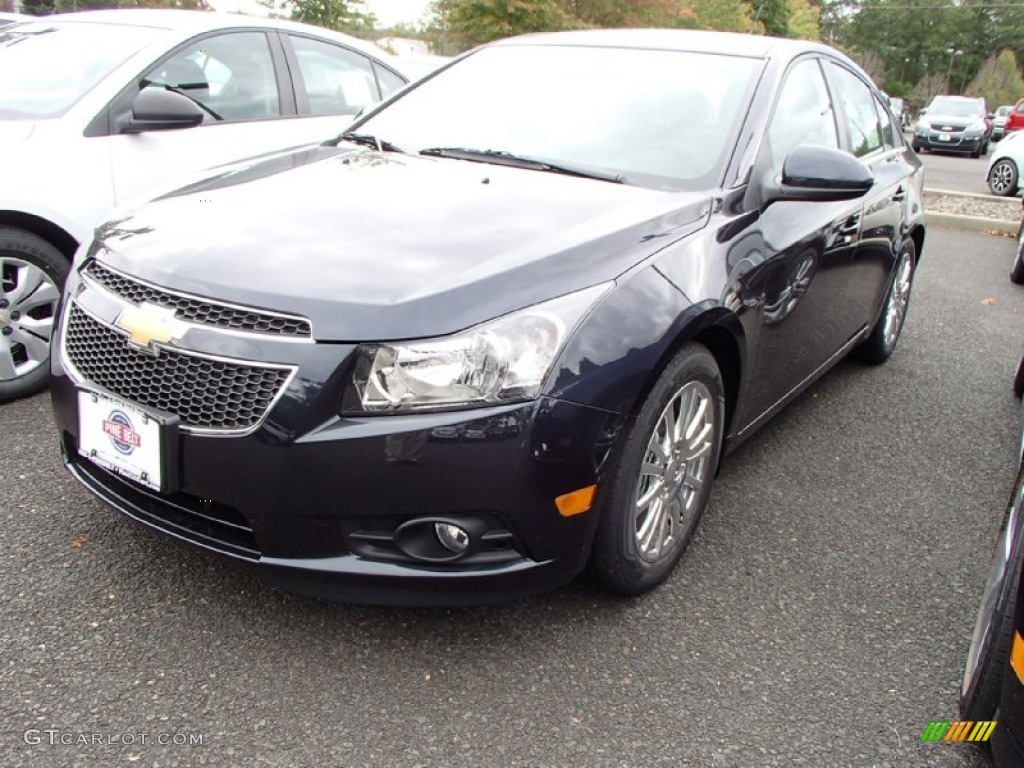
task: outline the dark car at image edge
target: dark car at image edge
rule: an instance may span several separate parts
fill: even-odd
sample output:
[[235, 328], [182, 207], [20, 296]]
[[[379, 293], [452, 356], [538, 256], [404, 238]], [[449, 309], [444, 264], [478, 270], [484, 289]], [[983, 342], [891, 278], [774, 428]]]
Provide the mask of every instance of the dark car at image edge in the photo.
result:
[[79, 256], [65, 292], [52, 367], [52, 395], [66, 466], [87, 488], [137, 521], [246, 564], [288, 588], [335, 599], [424, 605], [499, 601], [554, 588], [584, 571], [615, 593], [640, 594], [665, 580], [681, 557], [707, 502], [720, 459], [850, 351], [875, 364], [888, 358], [898, 342], [924, 237], [921, 167], [880, 94], [856, 65], [826, 45], [717, 33], [647, 30], [559, 33], [506, 40], [477, 50], [371, 111], [336, 140], [221, 171], [106, 223]]
[[[994, 551], [967, 657], [961, 690], [960, 709], [964, 720], [973, 723], [988, 723], [992, 739], [981, 746], [991, 750], [997, 768], [1013, 768], [1024, 764], [1024, 589], [1020, 589], [1024, 556], [1024, 433], [1018, 449], [1016, 478], [1011, 491]], [[1019, 361], [1013, 383], [1013, 394], [1019, 399], [1024, 395], [1024, 356]]]

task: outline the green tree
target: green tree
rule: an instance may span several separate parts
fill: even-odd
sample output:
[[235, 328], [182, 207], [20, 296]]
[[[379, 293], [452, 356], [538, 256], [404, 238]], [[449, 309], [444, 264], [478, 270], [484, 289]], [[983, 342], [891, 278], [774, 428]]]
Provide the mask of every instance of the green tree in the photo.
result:
[[267, 8], [273, 17], [289, 17], [294, 20], [356, 35], [367, 36], [372, 35], [376, 20], [373, 15], [364, 11], [362, 0], [263, 0], [262, 5]]
[[627, 3], [620, 0], [560, 0], [559, 4], [564, 12], [582, 25], [604, 28], [633, 27], [669, 27], [675, 25], [679, 17], [680, 5], [679, 0], [633, 0]]
[[984, 97], [992, 110], [1001, 105], [1012, 104], [1024, 93], [1024, 79], [1022, 79], [1016, 55], [1009, 49], [1005, 49], [998, 54], [987, 59], [967, 88], [967, 92], [973, 95]]
[[433, 6], [433, 13], [438, 27], [443, 31], [448, 43], [461, 51], [496, 39], [527, 33], [573, 28], [583, 26], [579, 21], [565, 12], [557, 0], [436, 0]]
[[809, 0], [789, 0], [790, 8], [789, 27], [787, 35], [793, 38], [809, 40], [821, 40], [820, 18], [821, 10], [819, 5]]
[[684, 0], [683, 11], [679, 26], [700, 29], [737, 32], [759, 32], [764, 29], [759, 22], [755, 22], [750, 6], [743, 0]]
[[944, 93], [946, 89], [946, 82], [944, 74], [940, 73], [932, 73], [923, 77], [915, 86], [910, 95], [910, 102], [918, 108], [925, 107], [930, 103], [935, 96]]
[[775, 36], [787, 36], [789, 32], [789, 24], [791, 13], [791, 8], [788, 0], [744, 0], [751, 7], [753, 22], [761, 24], [767, 34]]
[[33, 15], [42, 16], [51, 14], [55, 11], [54, 4], [54, 0], [23, 0], [21, 6], [24, 13]]

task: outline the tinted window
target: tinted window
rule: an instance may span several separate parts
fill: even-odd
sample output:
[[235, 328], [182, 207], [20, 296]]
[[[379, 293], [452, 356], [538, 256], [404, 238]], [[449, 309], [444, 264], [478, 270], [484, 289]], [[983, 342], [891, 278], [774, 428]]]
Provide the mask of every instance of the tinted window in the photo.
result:
[[763, 62], [745, 57], [656, 50], [520, 44], [481, 49], [413, 88], [357, 128], [410, 152], [437, 147], [503, 151], [523, 156], [622, 174], [629, 182], [676, 188], [701, 188], [715, 185]]
[[298, 61], [309, 102], [310, 113], [314, 115], [343, 114], [354, 114], [367, 105], [380, 100], [372, 65], [367, 57], [340, 46], [301, 36], [290, 36]]
[[869, 87], [858, 77], [843, 67], [836, 65], [831, 65], [837, 90], [837, 96], [843, 106], [846, 126], [854, 156], [861, 157], [882, 147], [881, 126], [875, 104], [875, 99]]
[[768, 133], [768, 138], [773, 160], [773, 167], [777, 174], [781, 169], [785, 158], [792, 149], [801, 144], [817, 145], [839, 148], [834, 112], [819, 64], [814, 59], [806, 59], [793, 66], [787, 75], [779, 95]]
[[147, 74], [142, 83], [169, 86], [181, 91], [208, 110], [207, 121], [216, 121], [216, 115], [225, 120], [275, 117], [281, 114], [275, 71], [268, 42], [265, 35], [259, 32], [242, 32], [213, 36], [196, 41]]
[[78, 100], [132, 55], [163, 33], [155, 29], [103, 24], [36, 22], [17, 25], [0, 32], [0, 119], [34, 119], [60, 116]]

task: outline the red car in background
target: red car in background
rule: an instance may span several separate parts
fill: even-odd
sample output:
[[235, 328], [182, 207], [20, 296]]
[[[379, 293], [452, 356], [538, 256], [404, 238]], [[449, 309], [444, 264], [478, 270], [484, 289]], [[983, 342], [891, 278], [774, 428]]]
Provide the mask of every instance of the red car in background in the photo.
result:
[[1009, 133], [1016, 130], [1024, 129], [1024, 99], [1020, 99], [1015, 104], [1006, 120], [1005, 133]]

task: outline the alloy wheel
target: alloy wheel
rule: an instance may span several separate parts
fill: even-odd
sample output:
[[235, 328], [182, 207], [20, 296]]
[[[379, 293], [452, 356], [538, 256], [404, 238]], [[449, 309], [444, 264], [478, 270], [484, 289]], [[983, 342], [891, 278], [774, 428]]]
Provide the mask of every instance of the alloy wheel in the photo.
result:
[[0, 255], [0, 381], [8, 381], [27, 375], [46, 363], [49, 357], [50, 344], [60, 291], [53, 279], [37, 266], [21, 259]]
[[887, 303], [883, 335], [885, 346], [890, 347], [895, 344], [899, 336], [905, 317], [910, 295], [913, 266], [912, 262], [908, 254], [904, 252], [901, 256], [892, 285]]
[[635, 523], [634, 528], [637, 552], [646, 562], [655, 562], [673, 551], [694, 516], [699, 513], [698, 504], [702, 489], [709, 480], [707, 470], [715, 439], [715, 412], [710, 389], [701, 381], [689, 381], [673, 395], [662, 412], [650, 437], [640, 471], [635, 500]]
[[1011, 193], [1016, 182], [1016, 170], [1005, 161], [1000, 161], [993, 166], [989, 175], [989, 185], [992, 192], [998, 195], [1006, 195]]

